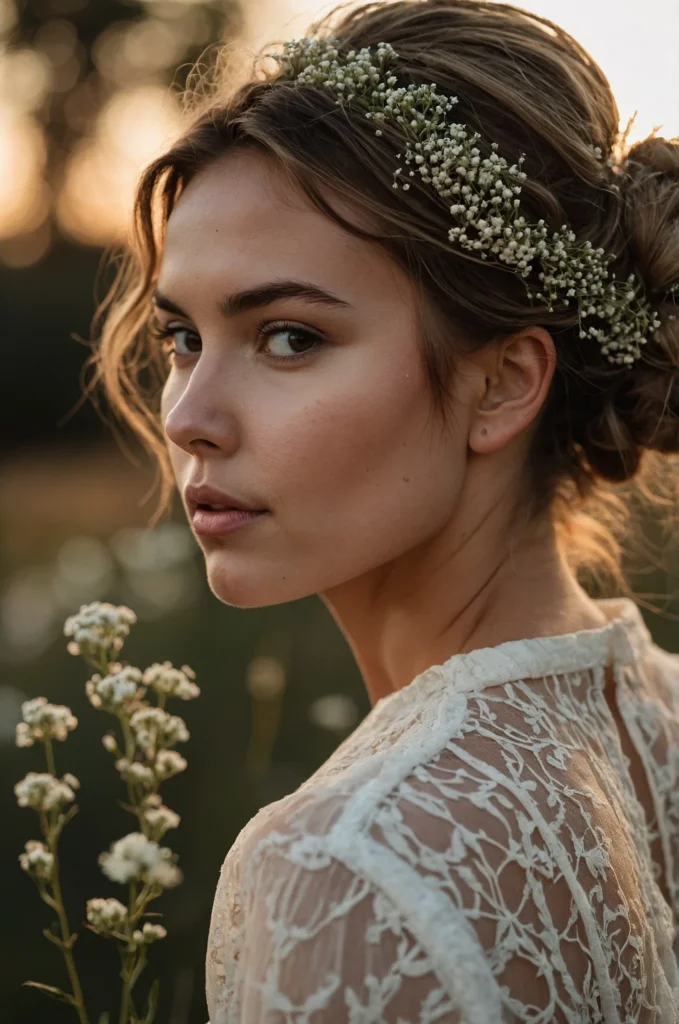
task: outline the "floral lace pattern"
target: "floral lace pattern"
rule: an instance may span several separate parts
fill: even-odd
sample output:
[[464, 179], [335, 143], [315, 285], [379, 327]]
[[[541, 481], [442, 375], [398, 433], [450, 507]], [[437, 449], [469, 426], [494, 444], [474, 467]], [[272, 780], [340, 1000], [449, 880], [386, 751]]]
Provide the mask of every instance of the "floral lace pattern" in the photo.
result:
[[[679, 658], [654, 645], [636, 605], [626, 598], [598, 601], [610, 621], [605, 627], [556, 637], [525, 639], [457, 655], [417, 676], [408, 686], [381, 699], [332, 756], [294, 793], [261, 809], [239, 834], [224, 861], [216, 890], [208, 942], [206, 988], [211, 1024], [504, 1024], [509, 1021], [536, 1024], [676, 1024], [679, 1019]], [[638, 797], [604, 691], [606, 666], [612, 666], [617, 706], [645, 771], [655, 810], [650, 821]], [[670, 904], [659, 885], [664, 876]]]

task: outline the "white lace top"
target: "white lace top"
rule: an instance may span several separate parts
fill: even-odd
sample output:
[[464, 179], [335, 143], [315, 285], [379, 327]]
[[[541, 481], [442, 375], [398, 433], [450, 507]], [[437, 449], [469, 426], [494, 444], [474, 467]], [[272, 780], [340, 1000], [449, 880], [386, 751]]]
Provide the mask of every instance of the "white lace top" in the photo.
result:
[[[409, 685], [381, 699], [331, 757], [297, 791], [261, 809], [239, 834], [223, 864], [213, 906], [205, 971], [210, 1024], [481, 1024], [578, 1022], [616, 1024], [678, 1024], [679, 977], [675, 939], [679, 917], [679, 658], [655, 645], [634, 602], [620, 598], [598, 601], [610, 621], [605, 627], [555, 637], [526, 639], [457, 655], [417, 676]], [[618, 708], [643, 765], [655, 809], [650, 822], [639, 800], [604, 691], [606, 665], [613, 667]], [[670, 903], [660, 887], [664, 875]]]

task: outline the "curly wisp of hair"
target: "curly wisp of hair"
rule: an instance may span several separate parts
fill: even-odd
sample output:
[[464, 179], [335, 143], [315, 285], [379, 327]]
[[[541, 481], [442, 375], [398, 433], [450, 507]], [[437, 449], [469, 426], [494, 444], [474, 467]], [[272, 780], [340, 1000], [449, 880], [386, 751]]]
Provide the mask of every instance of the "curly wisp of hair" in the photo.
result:
[[[607, 78], [583, 47], [557, 24], [512, 5], [481, 0], [400, 0], [337, 8], [310, 28], [308, 35], [333, 35], [349, 50], [389, 42], [399, 55], [398, 84], [429, 82], [459, 99], [455, 118], [479, 133], [489, 153], [491, 141], [511, 163], [526, 153], [522, 204], [528, 217], [555, 225], [567, 222], [579, 239], [613, 253], [616, 277], [639, 273], [663, 323], [633, 367], [611, 366], [592, 341], [578, 338], [577, 310], [553, 311], [531, 304], [517, 275], [453, 249], [447, 239], [449, 211], [427, 186], [415, 178], [408, 192], [392, 188], [400, 141], [395, 125], [378, 137], [362, 113], [340, 108], [329, 91], [286, 84], [257, 55], [245, 82], [232, 86], [225, 47], [210, 88], [190, 88], [184, 101], [192, 117], [181, 138], [143, 172], [137, 188], [132, 232], [114, 283], [95, 314], [94, 328], [102, 332], [91, 362], [110, 405], [153, 455], [160, 470], [161, 494], [154, 522], [166, 511], [173, 491], [172, 471], [155, 399], [168, 371], [163, 355], [149, 343], [148, 326], [167, 220], [184, 187], [204, 168], [236, 147], [250, 147], [276, 160], [311, 203], [346, 230], [379, 245], [418, 285], [422, 356], [435, 412], [445, 418], [450, 410], [450, 386], [458, 357], [533, 323], [551, 332], [557, 353], [557, 368], [535, 429], [526, 467], [525, 524], [548, 510], [563, 538], [572, 568], [611, 579], [629, 593], [620, 566], [632, 508], [641, 496], [669, 518], [676, 514], [676, 455], [679, 451], [679, 318], [666, 290], [679, 283], [679, 141], [652, 137], [628, 148], [619, 128], [619, 113]], [[341, 215], [332, 197], [350, 204], [359, 216], [350, 221]], [[144, 391], [139, 380], [142, 368], [152, 372], [152, 390]]]

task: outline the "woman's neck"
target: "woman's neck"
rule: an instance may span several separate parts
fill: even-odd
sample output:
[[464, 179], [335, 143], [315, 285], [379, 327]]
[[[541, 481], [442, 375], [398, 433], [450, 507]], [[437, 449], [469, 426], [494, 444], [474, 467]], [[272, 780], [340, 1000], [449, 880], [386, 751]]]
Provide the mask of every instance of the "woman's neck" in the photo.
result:
[[371, 704], [408, 684], [418, 673], [457, 654], [518, 639], [556, 635], [606, 625], [604, 613], [578, 584], [559, 546], [554, 526], [549, 518], [531, 526], [520, 541], [510, 531], [497, 529], [492, 510], [482, 523], [475, 522], [468, 530], [448, 530], [405, 556], [321, 595], [350, 645], [364, 679]]

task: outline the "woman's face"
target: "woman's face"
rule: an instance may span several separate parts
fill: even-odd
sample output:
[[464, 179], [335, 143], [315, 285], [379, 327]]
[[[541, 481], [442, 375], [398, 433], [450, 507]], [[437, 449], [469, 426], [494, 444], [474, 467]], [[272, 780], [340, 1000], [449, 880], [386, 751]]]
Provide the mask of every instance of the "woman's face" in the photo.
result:
[[[454, 421], [446, 430], [434, 413], [422, 365], [416, 325], [416, 295], [411, 281], [378, 246], [347, 233], [311, 205], [270, 156], [241, 149], [224, 156], [195, 177], [182, 194], [169, 220], [157, 290], [183, 312], [156, 311], [164, 328], [172, 328], [177, 352], [162, 394], [161, 413], [176, 481], [181, 494], [189, 483], [206, 483], [269, 513], [225, 535], [196, 537], [204, 551], [210, 588], [222, 602], [239, 607], [271, 605], [317, 593], [330, 594], [334, 588], [398, 561], [440, 533], [451, 521], [464, 476], [467, 449], [465, 377], [456, 382]], [[225, 312], [224, 301], [238, 292], [292, 280], [333, 294], [335, 303], [286, 296], [258, 307]]]

